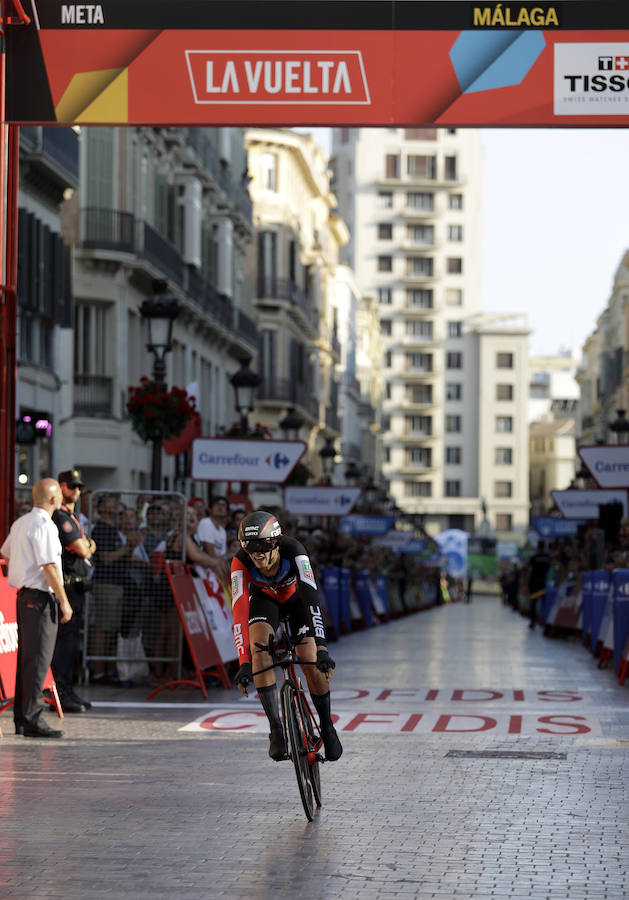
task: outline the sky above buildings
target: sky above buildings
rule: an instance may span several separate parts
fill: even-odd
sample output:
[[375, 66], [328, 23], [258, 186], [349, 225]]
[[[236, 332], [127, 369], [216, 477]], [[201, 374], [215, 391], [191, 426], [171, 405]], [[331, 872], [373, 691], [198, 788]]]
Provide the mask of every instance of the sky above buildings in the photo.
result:
[[[620, 129], [492, 129], [481, 132], [484, 151], [484, 289], [483, 307], [486, 312], [525, 313], [531, 331], [530, 348], [533, 355], [554, 355], [564, 348], [579, 353], [586, 338], [595, 328], [597, 319], [607, 304], [617, 268], [629, 244], [629, 130]], [[325, 149], [330, 150], [330, 130], [325, 128], [297, 129], [312, 132]]]

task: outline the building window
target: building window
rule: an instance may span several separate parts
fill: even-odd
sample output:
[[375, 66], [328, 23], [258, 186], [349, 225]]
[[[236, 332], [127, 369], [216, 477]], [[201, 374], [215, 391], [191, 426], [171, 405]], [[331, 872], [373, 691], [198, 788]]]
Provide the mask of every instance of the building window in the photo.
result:
[[407, 464], [425, 467], [430, 467], [432, 464], [432, 452], [431, 448], [410, 448], [406, 450], [406, 460]]
[[457, 497], [461, 496], [461, 484], [460, 480], [445, 480], [445, 497]]
[[349, 142], [350, 134], [350, 128], [340, 128], [340, 141], [343, 145]]
[[414, 257], [406, 259], [406, 267], [407, 275], [412, 276], [417, 276], [432, 277], [434, 269], [434, 260], [430, 257]]
[[513, 460], [513, 453], [512, 448], [508, 448], [497, 447], [495, 450], [495, 465], [511, 465]]
[[458, 242], [463, 240], [463, 225], [448, 225], [447, 233], [449, 241]]
[[411, 225], [407, 227], [407, 239], [409, 243], [424, 245], [434, 245], [434, 227], [431, 225]]
[[379, 272], [392, 272], [392, 256], [388, 255], [380, 255], [377, 259], [377, 267]]
[[392, 366], [392, 351], [388, 350], [385, 353], [384, 360], [385, 368], [391, 368]]
[[432, 340], [433, 336], [433, 322], [431, 321], [419, 320], [421, 321], [406, 321], [406, 335], [426, 340]]
[[496, 514], [495, 525], [496, 529], [500, 531], [512, 531], [512, 514], [503, 513]]
[[457, 180], [457, 160], [456, 156], [445, 156], [445, 176], [446, 180]]
[[458, 288], [446, 288], [445, 297], [446, 306], [453, 307], [459, 307], [463, 305], [463, 290]]
[[445, 448], [445, 460], [446, 464], [457, 465], [462, 464], [462, 447], [451, 446]]
[[386, 432], [390, 431], [391, 423], [391, 417], [388, 415], [383, 415], [381, 421], [382, 431]]
[[407, 172], [408, 176], [428, 179], [432, 180], [436, 179], [437, 161], [435, 156], [409, 154], [407, 158]]
[[433, 309], [433, 289], [407, 289], [406, 295], [407, 307], [427, 309]]
[[462, 417], [459, 415], [452, 415], [448, 414], [445, 418], [445, 427], [446, 433], [460, 433], [462, 430]]
[[393, 227], [391, 223], [378, 223], [378, 240], [392, 240], [393, 236]]
[[428, 404], [432, 403], [433, 394], [432, 391], [432, 385], [406, 385], [406, 398], [408, 402], [419, 404]]
[[390, 191], [380, 191], [378, 194], [377, 202], [378, 208], [389, 209], [393, 208], [393, 193]]
[[397, 179], [400, 175], [400, 158], [398, 154], [386, 154], [385, 159], [385, 177]]
[[437, 140], [437, 129], [433, 128], [406, 128], [404, 131], [404, 140]]
[[509, 384], [496, 384], [496, 400], [501, 401], [509, 401], [513, 400], [514, 394], [514, 390], [513, 385]]
[[513, 433], [513, 417], [509, 416], [496, 416], [496, 433]]
[[406, 497], [432, 497], [432, 483], [430, 482], [412, 481], [414, 482], [405, 482], [404, 489], [404, 493]]
[[448, 257], [446, 264], [447, 274], [461, 274], [463, 270], [463, 261], [461, 257]]
[[496, 356], [496, 368], [504, 368], [513, 369], [514, 357], [513, 353], [498, 352]]
[[384, 450], [384, 462], [386, 463], [390, 463], [391, 459], [391, 451], [389, 447], [385, 447]]
[[387, 337], [391, 336], [392, 332], [392, 320], [388, 319], [382, 319], [380, 322], [380, 326], [382, 335]]
[[448, 205], [449, 209], [454, 210], [463, 210], [463, 195], [459, 193], [450, 194], [448, 198]]
[[275, 192], [277, 191], [277, 156], [273, 153], [263, 153], [261, 156], [261, 177], [263, 189]]
[[434, 211], [434, 194], [430, 192], [407, 192], [406, 197], [407, 208], [421, 210], [426, 212], [430, 212]]
[[451, 383], [446, 383], [446, 400], [462, 400], [462, 383], [453, 383], [449, 382]]
[[496, 498], [508, 498], [512, 497], [512, 481], [504, 481], [494, 481], [494, 494]]
[[377, 293], [378, 303], [382, 305], [392, 305], [392, 288], [388, 287], [379, 287]]
[[406, 434], [416, 434], [428, 436], [432, 435], [432, 416], [427, 416], [418, 415], [416, 416], [406, 416]]
[[433, 366], [433, 359], [432, 354], [424, 353], [407, 353], [406, 356], [407, 364], [407, 368], [427, 373], [432, 372]]
[[462, 322], [458, 321], [448, 321], [448, 338], [460, 338], [462, 335]]
[[106, 349], [109, 344], [107, 330], [107, 307], [101, 305], [77, 303], [75, 307], [74, 336], [74, 360], [75, 374], [106, 375]]
[[455, 352], [449, 351], [446, 355], [446, 369], [462, 369], [463, 365], [463, 354], [460, 352]]

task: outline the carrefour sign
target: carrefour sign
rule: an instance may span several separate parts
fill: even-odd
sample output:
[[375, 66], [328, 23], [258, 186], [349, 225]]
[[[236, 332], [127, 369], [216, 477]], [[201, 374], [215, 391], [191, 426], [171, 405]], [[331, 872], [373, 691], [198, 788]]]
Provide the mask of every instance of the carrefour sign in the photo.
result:
[[324, 486], [302, 487], [292, 486], [285, 489], [284, 507], [288, 512], [297, 515], [343, 516], [351, 511], [361, 492], [361, 488], [334, 486]]
[[578, 449], [579, 456], [599, 486], [603, 488], [629, 487], [629, 445], [598, 445], [594, 446], [583, 446]]
[[623, 508], [623, 515], [627, 515], [627, 492], [623, 490], [585, 490], [569, 489], [561, 491], [551, 491], [551, 495], [561, 514], [567, 519], [598, 519], [600, 506], [615, 503], [621, 504]]
[[306, 443], [299, 441], [253, 440], [214, 438], [196, 438], [192, 445], [191, 476], [194, 480], [284, 483], [306, 450]]

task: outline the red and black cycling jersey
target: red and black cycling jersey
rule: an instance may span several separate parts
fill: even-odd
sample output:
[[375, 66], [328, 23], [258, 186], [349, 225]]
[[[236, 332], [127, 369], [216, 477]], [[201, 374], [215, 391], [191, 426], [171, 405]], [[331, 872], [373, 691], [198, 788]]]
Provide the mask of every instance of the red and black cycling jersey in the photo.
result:
[[298, 592], [313, 624], [313, 632], [317, 644], [325, 644], [325, 637], [319, 605], [319, 595], [316, 580], [307, 551], [299, 541], [287, 536], [282, 536], [279, 540], [279, 568], [277, 574], [269, 577], [262, 574], [255, 566], [250, 556], [241, 548], [231, 562], [232, 607], [234, 624], [234, 635], [240, 663], [252, 660], [249, 645], [249, 608], [250, 588], [254, 586], [272, 598], [280, 605], [286, 602]]

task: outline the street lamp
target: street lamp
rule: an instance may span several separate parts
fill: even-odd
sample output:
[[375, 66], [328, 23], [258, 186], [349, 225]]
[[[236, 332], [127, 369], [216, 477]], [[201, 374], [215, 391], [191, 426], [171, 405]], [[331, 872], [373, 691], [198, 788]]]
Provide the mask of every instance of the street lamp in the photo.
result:
[[294, 407], [289, 407], [286, 416], [278, 423], [280, 428], [283, 432], [286, 440], [297, 440], [300, 428], [303, 426], [304, 422], [303, 418], [295, 411]]
[[331, 480], [331, 476], [333, 472], [336, 453], [333, 443], [333, 439], [328, 437], [324, 446], [319, 452], [319, 456], [321, 457], [322, 467], [324, 476], [328, 482]]
[[609, 427], [616, 435], [616, 440], [617, 444], [624, 444], [629, 443], [629, 421], [625, 418], [625, 409], [617, 409], [617, 418], [613, 422], [609, 423]]
[[349, 486], [356, 485], [361, 475], [361, 470], [354, 460], [350, 460], [345, 471], [345, 478]]
[[[153, 285], [153, 296], [144, 300], [140, 308], [140, 312], [147, 324], [147, 348], [153, 355], [153, 368], [152, 377], [154, 382], [162, 385], [166, 385], [166, 372], [165, 355], [172, 350], [172, 336], [174, 320], [178, 316], [180, 309], [178, 301], [172, 296], [167, 294], [167, 282], [162, 280], [154, 280]], [[154, 439], [152, 449], [151, 486], [152, 490], [160, 490], [162, 485], [162, 447], [160, 439]]]
[[240, 414], [240, 425], [244, 435], [248, 433], [249, 427], [248, 416], [253, 410], [255, 406], [255, 398], [256, 392], [262, 380], [260, 376], [249, 368], [251, 362], [251, 358], [246, 358], [241, 361], [241, 368], [231, 376], [230, 381], [235, 391], [235, 403], [237, 412]]
[[375, 506], [375, 505], [379, 490], [372, 477], [370, 476], [363, 490], [366, 505], [368, 511], [372, 510]]

